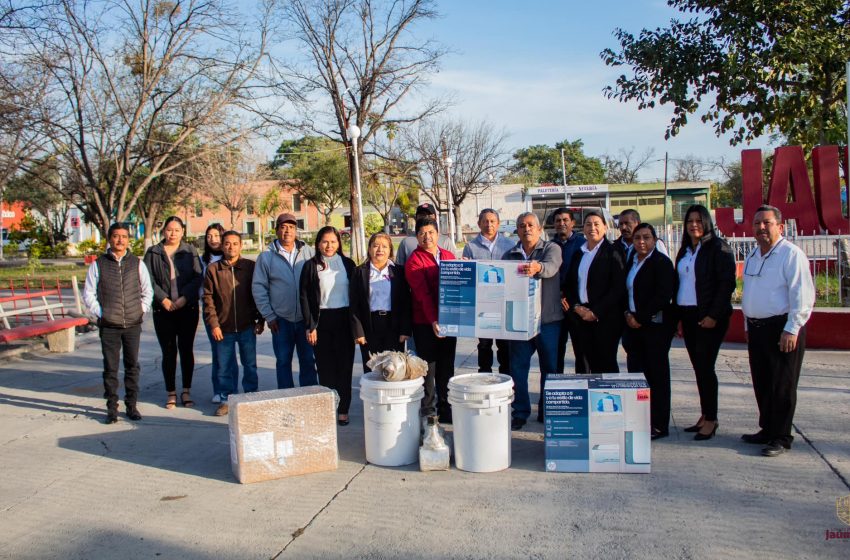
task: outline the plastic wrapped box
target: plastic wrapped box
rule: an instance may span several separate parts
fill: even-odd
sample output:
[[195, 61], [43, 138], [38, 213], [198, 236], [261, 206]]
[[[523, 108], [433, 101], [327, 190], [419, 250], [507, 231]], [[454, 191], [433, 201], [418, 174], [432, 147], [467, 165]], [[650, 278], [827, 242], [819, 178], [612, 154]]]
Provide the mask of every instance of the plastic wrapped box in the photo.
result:
[[228, 398], [231, 459], [233, 473], [240, 483], [251, 483], [322, 471], [338, 469], [337, 427], [336, 418], [336, 394], [330, 389], [319, 386], [308, 387], [232, 395]]

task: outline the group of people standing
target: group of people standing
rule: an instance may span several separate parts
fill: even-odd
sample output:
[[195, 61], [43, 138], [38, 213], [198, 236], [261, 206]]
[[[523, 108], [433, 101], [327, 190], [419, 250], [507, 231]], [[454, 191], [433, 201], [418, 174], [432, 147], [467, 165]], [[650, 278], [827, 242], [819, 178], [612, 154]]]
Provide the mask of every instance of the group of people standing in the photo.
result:
[[[118, 355], [124, 353], [127, 418], [138, 421], [138, 348], [142, 315], [152, 307], [155, 331], [162, 350], [162, 368], [167, 393], [165, 408], [177, 407], [176, 368], [179, 354], [182, 377], [180, 405], [192, 407], [193, 341], [200, 309], [213, 352], [212, 378], [216, 415], [228, 414], [228, 396], [238, 392], [237, 348], [243, 369], [242, 390], [257, 391], [256, 338], [267, 324], [272, 336], [278, 388], [293, 388], [292, 357], [298, 353], [300, 387], [319, 383], [338, 391], [338, 424], [348, 425], [355, 344], [359, 344], [365, 372], [369, 355], [386, 350], [413, 350], [429, 364], [421, 413], [452, 422], [447, 383], [454, 373], [456, 339], [442, 334], [438, 318], [439, 262], [457, 258], [453, 240], [440, 234], [434, 207], [426, 203], [417, 208], [415, 235], [403, 239], [395, 256], [391, 237], [379, 232], [368, 240], [368, 259], [359, 266], [343, 254], [340, 233], [330, 225], [318, 230], [314, 248], [298, 240], [295, 216], [284, 212], [275, 220], [276, 239], [253, 261], [241, 257], [242, 235], [215, 224], [207, 228], [203, 255], [182, 239], [186, 229], [178, 217], [169, 217], [164, 224], [162, 241], [148, 250], [143, 262], [129, 253], [129, 231], [118, 223], [109, 228], [109, 249], [89, 268], [84, 297], [91, 314], [98, 318], [104, 358], [104, 380], [108, 424], [118, 420]], [[708, 209], [696, 204], [687, 209], [681, 246], [672, 261], [653, 226], [641, 221], [638, 211], [626, 210], [619, 215], [620, 238], [610, 242], [603, 214], [588, 210], [581, 219], [581, 232], [575, 231], [577, 215], [568, 207], [555, 210], [553, 239], [546, 241], [538, 217], [529, 211], [517, 217], [518, 243], [500, 234], [498, 212], [488, 208], [479, 213], [479, 234], [464, 247], [463, 259], [517, 261], [518, 271], [541, 281], [542, 321], [540, 332], [529, 341], [478, 340], [478, 371], [491, 372], [496, 358], [500, 372], [510, 374], [516, 383], [511, 429], [522, 429], [531, 414], [528, 380], [532, 354], [538, 353], [541, 375], [537, 419], [544, 421], [542, 394], [547, 373], [563, 373], [566, 345], [571, 337], [577, 373], [618, 373], [617, 351], [622, 340], [629, 372], [643, 372], [652, 391], [651, 416], [652, 440], [668, 436], [670, 416], [670, 345], [677, 331], [683, 337], [696, 377], [702, 415], [687, 431], [698, 441], [712, 439], [718, 430], [718, 385], [715, 363], [732, 314], [731, 298], [736, 284], [736, 263], [729, 245], [717, 234]], [[759, 412], [760, 432], [743, 436], [744, 441], [766, 445], [762, 453], [773, 457], [791, 448], [790, 432], [805, 341], [805, 325], [814, 304], [814, 290], [805, 254], [782, 236], [781, 211], [765, 205], [758, 210], [753, 226], [757, 247], [745, 261], [743, 311], [746, 318], [751, 369]]]

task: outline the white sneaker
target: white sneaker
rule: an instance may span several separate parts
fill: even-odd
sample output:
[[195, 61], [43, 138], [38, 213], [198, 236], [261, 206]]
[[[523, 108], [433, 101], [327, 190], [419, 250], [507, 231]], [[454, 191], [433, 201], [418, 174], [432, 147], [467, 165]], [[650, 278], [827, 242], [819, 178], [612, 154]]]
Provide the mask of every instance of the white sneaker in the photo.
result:
[[212, 396], [211, 402], [215, 404], [219, 404], [223, 401], [221, 401], [221, 396], [218, 394], [216, 394]]

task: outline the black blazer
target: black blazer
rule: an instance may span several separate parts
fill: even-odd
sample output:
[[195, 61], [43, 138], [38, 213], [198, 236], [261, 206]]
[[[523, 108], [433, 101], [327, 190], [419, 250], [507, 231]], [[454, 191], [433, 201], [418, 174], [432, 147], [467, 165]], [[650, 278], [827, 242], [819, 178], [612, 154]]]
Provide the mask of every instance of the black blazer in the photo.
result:
[[[633, 297], [635, 306], [634, 319], [643, 326], [651, 323], [653, 318], [661, 311], [665, 323], [669, 323], [667, 317], [675, 291], [676, 275], [672, 263], [668, 257], [656, 249], [646, 260], [636, 274], [633, 285]], [[626, 277], [637, 256], [633, 253], [626, 268]], [[624, 311], [629, 311], [628, 298], [628, 288], [625, 299]]]
[[[352, 328], [355, 339], [365, 337], [369, 342], [373, 330], [371, 322], [369, 278], [370, 274], [370, 262], [366, 261], [355, 269], [350, 284], [350, 293]], [[389, 267], [389, 273], [391, 285], [391, 329], [401, 335], [410, 336], [412, 330], [411, 323], [411, 310], [410, 291], [404, 276], [404, 267], [398, 264]]]
[[587, 289], [589, 301], [579, 302], [578, 270], [583, 256], [583, 252], [577, 253], [571, 263], [566, 283], [562, 289], [572, 310], [576, 305], [582, 303], [592, 311], [600, 321], [612, 316], [622, 320], [622, 307], [625, 294], [625, 266], [622, 254], [608, 239], [603, 239], [588, 272]]
[[[320, 318], [320, 302], [321, 298], [317, 264], [315, 258], [310, 258], [305, 262], [301, 272], [299, 293], [301, 308], [306, 329], [311, 331], [316, 329]], [[347, 257], [341, 256], [342, 260], [350, 285], [353, 272], [356, 267], [354, 261]]]
[[[708, 316], [716, 320], [722, 320], [732, 315], [731, 297], [736, 287], [736, 269], [734, 255], [731, 248], [727, 242], [714, 234], [706, 234], [701, 241], [695, 264], [695, 284], [698, 312], [700, 317]], [[683, 245], [676, 256], [676, 271], [680, 261], [685, 255], [687, 246]], [[675, 306], [679, 283], [678, 272], [675, 277], [676, 281], [673, 302]]]
[[[186, 298], [188, 307], [197, 307], [200, 294], [200, 288], [203, 281], [202, 269], [198, 255], [194, 247], [182, 240], [172, 257], [174, 264], [178, 295]], [[153, 301], [153, 310], [158, 311], [163, 309], [161, 302], [166, 298], [170, 298], [171, 284], [170, 276], [171, 272], [169, 260], [162, 242], [148, 248], [143, 260], [149, 271], [154, 294]]]

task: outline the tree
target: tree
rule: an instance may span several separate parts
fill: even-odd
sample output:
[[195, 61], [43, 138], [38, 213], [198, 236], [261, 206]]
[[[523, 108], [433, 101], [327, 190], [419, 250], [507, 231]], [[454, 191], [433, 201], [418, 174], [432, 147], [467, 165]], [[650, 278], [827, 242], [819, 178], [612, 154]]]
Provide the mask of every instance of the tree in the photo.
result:
[[[448, 210], [447, 189], [448, 173], [451, 173], [451, 196], [455, 224], [460, 225], [460, 206], [468, 196], [475, 196], [486, 189], [490, 176], [505, 168], [507, 157], [505, 145], [507, 133], [486, 122], [468, 123], [457, 121], [430, 122], [424, 120], [413, 130], [405, 132], [405, 141], [419, 163], [419, 184], [432, 186], [422, 190], [440, 212]], [[453, 165], [447, 166], [446, 158], [451, 158]], [[459, 226], [455, 233], [460, 233]]]
[[349, 184], [348, 167], [345, 147], [338, 142], [314, 136], [309, 136], [294, 140], [285, 140], [280, 146], [273, 164], [279, 178], [291, 180], [291, 186], [301, 197], [313, 204], [322, 212], [325, 224], [329, 224], [333, 211], [342, 205], [349, 195]]
[[535, 185], [543, 183], [556, 184], [563, 184], [563, 178], [560, 149], [564, 149], [567, 184], [597, 184], [605, 181], [605, 171], [601, 162], [598, 158], [586, 156], [583, 151], [583, 142], [579, 139], [572, 142], [565, 140], [555, 144], [554, 148], [544, 145], [536, 145], [517, 150], [513, 155], [515, 162], [509, 169], [510, 175], [507, 180], [512, 180], [524, 183], [528, 185]]
[[196, 170], [193, 175], [197, 190], [203, 193], [212, 201], [228, 210], [230, 214], [229, 229], [236, 229], [237, 222], [252, 200], [257, 197], [256, 182], [271, 179], [270, 169], [261, 163], [258, 155], [252, 153], [249, 147], [244, 145], [240, 146], [231, 145], [214, 153], [206, 152], [196, 165]]
[[42, 130], [78, 178], [79, 202], [87, 217], [105, 233], [110, 222], [126, 220], [152, 183], [202, 155], [203, 151], [180, 151], [185, 142], [200, 141], [207, 152], [216, 152], [245, 137], [252, 128], [244, 110], [260, 95], [257, 81], [261, 62], [266, 57], [269, 26], [269, 6], [258, 9], [258, 21], [246, 22], [235, 8], [222, 0], [142, 0], [130, 3], [117, 0], [59, 0], [40, 9], [29, 24], [14, 31], [20, 54], [11, 62], [21, 68], [47, 69], [49, 81], [40, 104]]
[[390, 234], [390, 217], [394, 207], [398, 207], [404, 211], [402, 202], [406, 203], [410, 198], [415, 200], [414, 209], [418, 204], [418, 194], [420, 187], [417, 175], [419, 163], [410, 146], [403, 142], [395, 142], [397, 128], [388, 125], [386, 136], [379, 141], [377, 135], [375, 145], [375, 157], [368, 159], [364, 162], [363, 180], [364, 178], [363, 200], [380, 214], [384, 224], [384, 231]]
[[628, 150], [620, 149], [617, 156], [611, 156], [607, 154], [602, 157], [602, 165], [605, 171], [605, 175], [604, 182], [613, 184], [631, 184], [639, 182], [639, 172], [654, 160], [655, 152], [653, 148], [647, 148], [642, 154], [635, 154], [636, 149], [633, 147]]
[[259, 235], [259, 245], [262, 249], [264, 236], [263, 233], [263, 226], [266, 219], [276, 216], [280, 212], [284, 210], [289, 210], [290, 206], [288, 202], [284, 201], [281, 188], [273, 187], [267, 191], [260, 201], [257, 207], [257, 214], [260, 218]]
[[604, 90], [607, 96], [624, 102], [636, 101], [640, 110], [672, 103], [674, 113], [665, 135], [666, 139], [676, 135], [692, 115], [702, 107], [701, 121], [712, 123], [718, 136], [729, 133], [733, 145], [750, 141], [764, 134], [778, 131], [794, 143], [809, 147], [815, 144], [837, 143], [847, 137], [844, 110], [845, 64], [850, 47], [850, 4], [843, 0], [786, 0], [779, 2], [730, 2], [726, 0], [668, 0], [668, 4], [691, 18], [684, 21], [673, 19], [667, 28], [643, 29], [637, 38], [619, 27], [614, 33], [620, 45], [618, 50], [604, 49], [600, 55], [608, 66], [632, 68], [632, 76], [624, 74]]
[[[308, 90], [322, 93], [320, 112], [330, 118], [332, 130], [327, 134], [324, 123], [308, 122], [304, 125], [314, 133], [340, 140], [345, 147], [353, 145], [348, 128], [354, 124], [362, 131], [357, 152], [349, 155], [362, 161], [364, 147], [383, 126], [390, 123], [411, 123], [433, 114], [444, 105], [436, 100], [417, 105], [418, 109], [403, 109], [400, 104], [408, 95], [426, 84], [427, 77], [437, 69], [444, 50], [432, 41], [418, 38], [414, 32], [417, 25], [437, 17], [433, 0], [290, 0], [284, 12], [296, 36], [308, 53], [306, 63], [291, 71]], [[362, 220], [356, 202], [356, 191], [352, 181], [348, 196], [351, 210], [352, 230], [357, 232]], [[353, 169], [353, 159], [348, 163]]]
[[9, 182], [4, 196], [4, 201], [13, 202], [20, 202], [38, 213], [38, 218], [33, 217], [39, 226], [44, 227], [50, 247], [55, 247], [57, 242], [66, 240], [65, 225], [70, 207], [66, 199], [62, 194], [63, 183], [61, 175], [61, 170], [57, 168], [57, 157], [44, 157], [29, 164], [24, 172], [20, 173]]
[[673, 181], [682, 182], [694, 182], [704, 180], [706, 174], [712, 166], [711, 163], [704, 161], [693, 155], [688, 155], [683, 158], [678, 158], [671, 160], [673, 163]]

